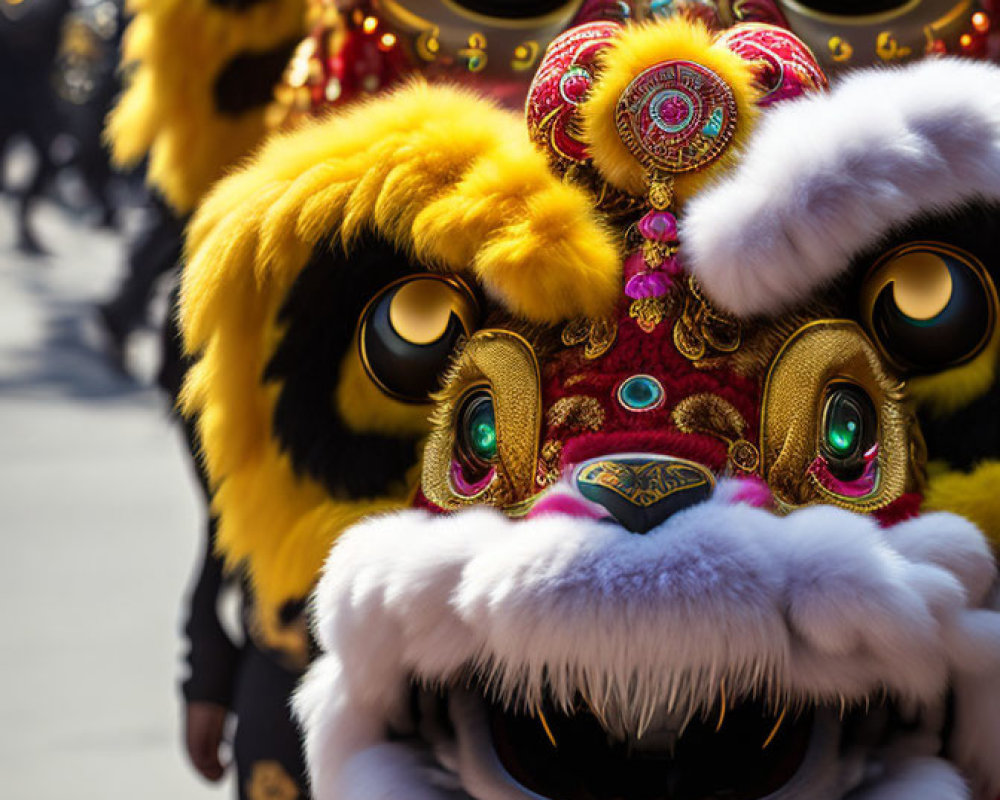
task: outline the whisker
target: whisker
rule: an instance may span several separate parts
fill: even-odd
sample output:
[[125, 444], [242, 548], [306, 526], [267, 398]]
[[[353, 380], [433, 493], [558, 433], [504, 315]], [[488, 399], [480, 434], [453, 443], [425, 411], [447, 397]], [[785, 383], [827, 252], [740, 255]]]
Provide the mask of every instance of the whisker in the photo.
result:
[[765, 751], [777, 735], [786, 717], [788, 708], [785, 705], [774, 727], [761, 748]]
[[540, 706], [536, 706], [536, 712], [546, 735], [548, 739], [554, 748], [559, 747], [549, 724]]
[[717, 734], [722, 729], [725, 719], [727, 711], [726, 681], [724, 677], [720, 683], [721, 709], [717, 725], [715, 730]]

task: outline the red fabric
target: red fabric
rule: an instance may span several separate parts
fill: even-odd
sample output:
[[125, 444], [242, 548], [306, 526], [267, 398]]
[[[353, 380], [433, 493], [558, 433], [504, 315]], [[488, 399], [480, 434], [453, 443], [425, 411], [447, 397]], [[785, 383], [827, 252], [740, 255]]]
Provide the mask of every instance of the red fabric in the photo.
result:
[[786, 30], [774, 26], [755, 25], [734, 27], [722, 33], [719, 41], [753, 65], [760, 85], [765, 91], [757, 105], [767, 107], [774, 103], [793, 99], [806, 93], [827, 89], [829, 84], [827, 78], [810, 50], [798, 37]]
[[920, 510], [923, 500], [923, 495], [915, 493], [910, 493], [904, 495], [887, 507], [872, 514], [882, 527], [887, 528], [916, 517], [920, 515]]
[[[559, 441], [563, 444], [562, 467], [567, 467], [596, 456], [637, 451], [673, 455], [702, 463], [716, 471], [722, 472], [727, 465], [728, 444], [714, 436], [679, 431], [670, 415], [679, 401], [696, 394], [714, 394], [734, 406], [748, 425], [742, 436], [754, 443], [758, 438], [763, 375], [742, 376], [726, 368], [698, 368], [677, 351], [673, 339], [674, 320], [664, 320], [650, 333], [643, 332], [629, 316], [627, 302], [621, 310], [617, 340], [608, 353], [596, 360], [584, 359], [582, 347], [572, 348], [560, 354], [546, 366], [543, 381], [543, 408], [548, 409], [561, 398], [583, 396], [595, 398], [604, 412], [605, 420], [601, 431], [575, 430], [565, 425], [545, 426], [542, 442]], [[640, 414], [625, 408], [617, 400], [617, 389], [623, 381], [637, 374], [651, 375], [663, 385], [665, 396], [663, 406]]]
[[621, 26], [612, 22], [593, 22], [572, 28], [555, 39], [548, 49], [531, 85], [526, 106], [526, 120], [531, 137], [541, 147], [545, 149], [566, 168], [575, 163], [584, 163], [588, 157], [587, 147], [580, 135], [582, 127], [577, 112], [578, 106], [584, 101], [597, 74], [599, 54], [610, 45], [612, 40], [621, 30]]
[[445, 513], [443, 509], [430, 501], [426, 497], [421, 489], [418, 488], [411, 507], [424, 510], [437, 514]]

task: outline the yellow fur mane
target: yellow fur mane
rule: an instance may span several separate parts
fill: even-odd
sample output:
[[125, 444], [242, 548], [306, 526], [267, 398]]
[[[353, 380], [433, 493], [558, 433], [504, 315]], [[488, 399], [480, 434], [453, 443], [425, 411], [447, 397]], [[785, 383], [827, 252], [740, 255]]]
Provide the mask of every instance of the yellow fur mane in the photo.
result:
[[[332, 498], [317, 482], [297, 474], [270, 431], [280, 385], [261, 383], [261, 377], [282, 335], [276, 319], [286, 295], [314, 249], [330, 241], [349, 250], [358, 235], [372, 230], [432, 269], [464, 273], [512, 310], [539, 322], [608, 312], [620, 292], [620, 259], [613, 239], [601, 226], [586, 193], [555, 178], [529, 140], [522, 120], [464, 92], [418, 84], [271, 140], [247, 166], [215, 186], [191, 223], [182, 289], [182, 323], [188, 350], [201, 356], [188, 377], [182, 400], [185, 411], [198, 417], [204, 459], [215, 490], [215, 510], [219, 515], [219, 546], [230, 566], [245, 566], [253, 586], [264, 630], [276, 634], [281, 604], [307, 595], [337, 534], [360, 517], [406, 503], [417, 478], [373, 502]], [[412, 430], [412, 419], [399, 419], [397, 430]], [[331, 399], [331, 414], [346, 396]], [[364, 378], [345, 369], [344, 380]]]
[[958, 413], [965, 407], [989, 391], [998, 379], [997, 371], [1000, 364], [1000, 329], [998, 329], [984, 351], [967, 364], [934, 375], [911, 378], [909, 382], [910, 393], [918, 404], [935, 417], [947, 416]]
[[996, 547], [1000, 547], [1000, 502], [997, 498], [997, 488], [1000, 484], [1000, 461], [985, 461], [974, 470], [968, 473], [957, 471], [932, 471], [925, 499], [925, 510], [946, 511], [958, 514], [976, 523]]

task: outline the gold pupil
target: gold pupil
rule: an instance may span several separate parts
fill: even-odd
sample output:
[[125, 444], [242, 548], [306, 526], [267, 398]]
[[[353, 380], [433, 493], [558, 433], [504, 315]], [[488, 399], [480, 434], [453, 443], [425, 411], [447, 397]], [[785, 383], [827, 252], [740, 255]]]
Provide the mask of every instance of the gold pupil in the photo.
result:
[[453, 314], [457, 315], [467, 330], [473, 313], [470, 302], [448, 283], [435, 279], [417, 279], [404, 284], [397, 291], [390, 304], [389, 321], [395, 332], [404, 340], [415, 345], [428, 345], [439, 341], [444, 335]]
[[920, 321], [930, 320], [939, 315], [947, 306], [953, 295], [953, 279], [944, 259], [939, 254], [923, 251], [902, 254], [888, 265], [883, 275], [883, 285], [893, 283], [893, 298], [899, 310], [909, 318]]

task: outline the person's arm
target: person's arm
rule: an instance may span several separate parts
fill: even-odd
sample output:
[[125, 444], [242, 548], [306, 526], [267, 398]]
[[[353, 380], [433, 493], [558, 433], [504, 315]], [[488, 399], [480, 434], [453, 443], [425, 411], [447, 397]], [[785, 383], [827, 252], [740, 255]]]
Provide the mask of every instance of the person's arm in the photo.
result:
[[[234, 644], [220, 621], [218, 609], [219, 598], [226, 584], [223, 561], [215, 552], [216, 519], [210, 518], [206, 530], [205, 545], [198, 573], [188, 600], [184, 633], [188, 646], [186, 656], [188, 671], [181, 688], [185, 703], [185, 744], [190, 761], [196, 770], [209, 781], [218, 781], [226, 770], [220, 759], [219, 751], [233, 694], [240, 657], [240, 649]], [[208, 507], [210, 495], [206, 476], [197, 457], [194, 421], [184, 420], [184, 428], [189, 452]]]
[[191, 593], [184, 633], [188, 643], [187, 656], [188, 674], [182, 685], [185, 707], [185, 741], [189, 759], [197, 771], [211, 782], [222, 778], [224, 767], [219, 756], [219, 749], [223, 739], [225, 724], [233, 693], [240, 652], [228, 636], [219, 619], [217, 603], [225, 582], [221, 560], [213, 552], [215, 523], [213, 518], [209, 525], [207, 546], [197, 580]]

